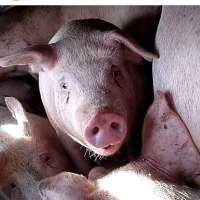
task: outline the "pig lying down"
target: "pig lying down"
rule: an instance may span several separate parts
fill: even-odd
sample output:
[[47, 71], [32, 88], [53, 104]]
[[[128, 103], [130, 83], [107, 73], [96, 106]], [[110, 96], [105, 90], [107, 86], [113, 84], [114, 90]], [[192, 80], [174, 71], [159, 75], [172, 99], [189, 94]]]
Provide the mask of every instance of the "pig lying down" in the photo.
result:
[[146, 77], [142, 66], [140, 66], [143, 58], [150, 61], [156, 56], [140, 47], [132, 38], [124, 33], [114, 25], [104, 21], [96, 19], [81, 20], [72, 21], [61, 28], [51, 40], [49, 45], [34, 46], [7, 57], [0, 59], [0, 66], [5, 67], [16, 65], [28, 65], [31, 72], [39, 72], [39, 83], [42, 100], [49, 118], [57, 132], [59, 137], [67, 149], [71, 148], [68, 136], [72, 138], [77, 142], [98, 154], [105, 156], [110, 156], [117, 152], [134, 131], [134, 127], [139, 114], [144, 106], [144, 101], [146, 97], [146, 93], [145, 88], [149, 88], [145, 81]]
[[147, 200], [189, 200], [200, 199], [200, 191], [184, 186], [170, 183], [157, 178], [156, 171], [150, 167], [145, 163], [137, 161], [137, 162], [132, 163], [118, 169], [106, 176], [97, 180], [96, 182], [88, 180], [84, 176], [78, 175], [71, 173], [64, 172], [56, 176], [45, 179], [40, 182], [39, 187], [40, 193], [43, 200], [86, 200], [131, 200], [136, 199]]
[[[57, 138], [55, 133], [48, 120], [25, 112], [18, 100], [12, 97], [6, 97], [6, 103], [13, 116], [13, 119], [11, 115], [5, 107], [0, 107], [1, 124], [0, 129], [0, 192], [4, 197], [5, 199], [18, 200], [23, 200], [40, 199], [37, 187], [37, 183], [43, 178], [55, 175], [65, 170], [68, 171], [73, 171], [72, 165], [70, 161]], [[17, 121], [17, 125], [15, 119], [14, 117]]]
[[134, 199], [165, 200], [167, 199], [172, 200], [187, 200], [200, 199], [200, 191], [187, 187], [183, 183], [184, 180], [190, 181], [200, 174], [200, 156], [190, 136], [186, 127], [178, 115], [174, 111], [170, 109], [163, 93], [158, 92], [153, 103], [148, 112], [145, 118], [143, 132], [143, 137], [142, 158], [129, 164], [93, 181], [85, 178], [86, 177], [70, 173], [64, 172], [60, 174], [41, 181], [39, 187], [42, 199], [54, 200], [64, 200], [68, 199], [73, 200], [101, 200], [130, 200]]

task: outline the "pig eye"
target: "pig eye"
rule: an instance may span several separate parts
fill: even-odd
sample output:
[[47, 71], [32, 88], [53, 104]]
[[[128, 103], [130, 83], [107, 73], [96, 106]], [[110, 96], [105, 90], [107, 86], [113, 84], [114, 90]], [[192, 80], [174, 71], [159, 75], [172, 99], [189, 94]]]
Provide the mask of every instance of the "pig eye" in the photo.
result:
[[118, 87], [122, 88], [121, 83], [120, 85], [121, 78], [122, 76], [118, 66], [113, 65], [111, 69], [112, 71], [112, 76], [114, 81]]
[[53, 160], [49, 154], [48, 153], [44, 153], [40, 155], [40, 159], [43, 164], [48, 166], [52, 168], [54, 168], [55, 167], [53, 161]]
[[11, 197], [14, 196], [20, 196], [21, 192], [15, 181], [16, 180], [12, 180], [8, 182], [7, 183], [6, 185], [2, 187], [2, 192], [8, 197], [12, 199]]
[[12, 182], [9, 184], [11, 189], [14, 189], [18, 186], [13, 182]]
[[60, 87], [65, 90], [67, 89], [67, 84], [63, 82], [60, 84]]

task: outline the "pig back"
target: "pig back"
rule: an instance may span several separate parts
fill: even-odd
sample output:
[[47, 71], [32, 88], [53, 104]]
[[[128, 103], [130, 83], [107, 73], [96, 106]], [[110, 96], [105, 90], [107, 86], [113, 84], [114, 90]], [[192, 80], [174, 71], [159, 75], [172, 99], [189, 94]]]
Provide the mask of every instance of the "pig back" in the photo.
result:
[[170, 7], [165, 6], [163, 9], [156, 36], [156, 46], [160, 56], [159, 60], [153, 60], [153, 80], [154, 92], [159, 90], [167, 92], [170, 103], [181, 117], [187, 126], [192, 137], [199, 150], [200, 148], [200, 115], [199, 117], [200, 109], [200, 75], [200, 66], [199, 68], [200, 56], [199, 52], [200, 44], [200, 7], [186, 7], [182, 6]]

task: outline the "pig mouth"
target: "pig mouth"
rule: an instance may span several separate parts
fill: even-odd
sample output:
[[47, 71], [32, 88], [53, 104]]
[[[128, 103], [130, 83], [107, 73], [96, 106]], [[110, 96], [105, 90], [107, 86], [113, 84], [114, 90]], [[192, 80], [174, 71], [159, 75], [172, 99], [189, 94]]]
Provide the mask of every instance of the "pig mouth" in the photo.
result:
[[115, 145], [109, 145], [103, 148], [104, 150], [108, 150], [114, 146]]
[[98, 154], [104, 156], [110, 156], [116, 153], [120, 148], [122, 143], [121, 142], [117, 144], [110, 144], [102, 148], [97, 148], [91, 147], [92, 151], [93, 151]]

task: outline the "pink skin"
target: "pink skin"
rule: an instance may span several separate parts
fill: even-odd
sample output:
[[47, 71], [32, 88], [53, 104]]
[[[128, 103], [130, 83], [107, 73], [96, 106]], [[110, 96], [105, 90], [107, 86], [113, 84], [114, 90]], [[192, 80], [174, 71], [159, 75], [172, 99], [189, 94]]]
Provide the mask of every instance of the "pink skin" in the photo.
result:
[[109, 173], [103, 167], [97, 167], [91, 170], [87, 178], [81, 175], [63, 172], [56, 176], [45, 179], [40, 182], [39, 185], [40, 194], [43, 200], [64, 200], [68, 199], [73, 200], [127, 200], [138, 199], [177, 200], [187, 200], [200, 199], [200, 191], [184, 186], [184, 181], [193, 181], [200, 175], [200, 155], [189, 133], [187, 128], [177, 113], [174, 112], [169, 106], [167, 100], [163, 92], [157, 92], [153, 103], [150, 107], [145, 117], [143, 129], [143, 145], [141, 158]]
[[[129, 36], [113, 25], [101, 20], [91, 19], [86, 20], [73, 21], [57, 32], [51, 40], [49, 45], [36, 46], [10, 56], [0, 59], [0, 66], [23, 65], [29, 64], [29, 69], [35, 72], [39, 72], [39, 83], [42, 100], [48, 116], [57, 133], [67, 150], [71, 153], [74, 145], [67, 137], [68, 135], [80, 144], [100, 155], [109, 156], [115, 154], [130, 136], [130, 132], [134, 134], [134, 128], [136, 120], [139, 116], [144, 106], [143, 102], [147, 95], [146, 88], [148, 88], [144, 69], [140, 65], [143, 58], [149, 61], [151, 61], [155, 55], [143, 49]], [[98, 125], [98, 134], [92, 135], [91, 130]], [[104, 125], [99, 122], [103, 119], [107, 121]], [[73, 157], [81, 154], [77, 152]], [[106, 109], [105, 113], [98, 113], [105, 110]], [[112, 123], [115, 125], [111, 128]]]
[[[5, 129], [0, 128], [0, 193], [2, 192], [9, 200], [41, 200], [37, 186], [37, 184], [41, 179], [58, 174], [63, 171], [74, 171], [74, 166], [64, 150], [60, 142], [56, 136], [55, 131], [52, 127], [47, 119], [42, 117], [25, 112], [20, 102], [13, 97], [5, 97], [6, 104], [12, 115], [17, 121], [17, 123], [21, 137], [17, 138], [14, 137], [15, 129]], [[9, 124], [14, 125], [12, 117], [8, 110], [1, 108], [1, 121], [0, 125], [5, 124]], [[7, 120], [2, 122], [8, 114]]]

